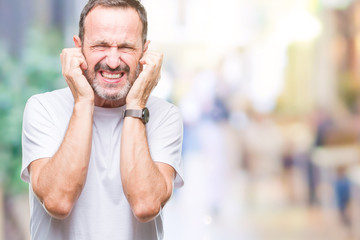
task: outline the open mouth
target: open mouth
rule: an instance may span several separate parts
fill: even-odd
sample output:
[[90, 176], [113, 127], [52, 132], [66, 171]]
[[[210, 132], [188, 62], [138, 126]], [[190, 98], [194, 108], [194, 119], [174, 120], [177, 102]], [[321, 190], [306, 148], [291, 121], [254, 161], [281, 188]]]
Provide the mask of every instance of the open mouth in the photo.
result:
[[125, 75], [125, 72], [113, 72], [115, 73], [109, 72], [101, 71], [99, 72], [103, 79], [108, 82], [115, 83], [120, 82], [121, 78]]
[[104, 71], [100, 72], [101, 76], [105, 78], [112, 79], [116, 79], [120, 78], [125, 74], [124, 72], [118, 73], [113, 73], [103, 72]]

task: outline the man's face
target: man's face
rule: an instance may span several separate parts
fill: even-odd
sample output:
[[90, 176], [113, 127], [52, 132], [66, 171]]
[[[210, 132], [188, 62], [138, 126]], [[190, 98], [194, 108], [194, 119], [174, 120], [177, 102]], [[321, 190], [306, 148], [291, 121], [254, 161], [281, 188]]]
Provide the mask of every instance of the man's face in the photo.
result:
[[136, 11], [131, 8], [115, 8], [95, 7], [86, 17], [84, 25], [85, 29], [84, 40], [82, 46], [82, 50], [87, 62], [88, 66], [85, 74], [95, 93], [95, 98], [100, 98], [106, 100], [124, 100], [133, 83], [137, 77], [141, 68], [139, 61], [143, 53], [142, 30], [142, 23]]

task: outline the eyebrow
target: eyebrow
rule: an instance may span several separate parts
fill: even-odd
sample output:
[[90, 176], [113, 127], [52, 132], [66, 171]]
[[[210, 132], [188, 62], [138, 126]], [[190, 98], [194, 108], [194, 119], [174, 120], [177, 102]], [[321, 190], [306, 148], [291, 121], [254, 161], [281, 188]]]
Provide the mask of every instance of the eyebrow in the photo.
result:
[[[110, 44], [110, 43], [103, 40], [97, 40], [91, 43], [89, 43], [89, 45], [94, 46], [99, 45], [112, 46], [112, 44]], [[117, 44], [116, 45], [116, 46], [121, 48], [122, 47], [128, 47], [135, 48], [135, 44], [132, 44], [128, 42], [123, 43]]]

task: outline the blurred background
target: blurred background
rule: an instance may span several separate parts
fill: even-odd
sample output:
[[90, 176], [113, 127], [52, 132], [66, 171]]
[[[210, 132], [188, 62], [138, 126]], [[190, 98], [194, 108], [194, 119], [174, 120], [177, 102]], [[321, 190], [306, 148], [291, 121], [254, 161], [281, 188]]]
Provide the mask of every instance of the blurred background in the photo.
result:
[[[360, 239], [360, 35], [360, 0], [221, 0], [142, 0], [148, 12], [150, 48], [165, 53], [161, 79], [153, 94], [164, 98], [180, 107], [184, 120], [183, 158], [185, 171], [185, 186], [175, 191], [172, 199], [165, 208], [165, 239], [172, 240], [194, 239], [199, 240], [236, 239], [255, 240], [310, 239], [345, 240]], [[86, 0], [0, 0], [0, 240], [29, 240], [28, 185], [20, 181], [22, 112], [26, 101], [31, 95], [67, 86], [61, 75], [59, 55], [63, 47], [73, 47], [72, 36], [78, 32], [78, 18]]]

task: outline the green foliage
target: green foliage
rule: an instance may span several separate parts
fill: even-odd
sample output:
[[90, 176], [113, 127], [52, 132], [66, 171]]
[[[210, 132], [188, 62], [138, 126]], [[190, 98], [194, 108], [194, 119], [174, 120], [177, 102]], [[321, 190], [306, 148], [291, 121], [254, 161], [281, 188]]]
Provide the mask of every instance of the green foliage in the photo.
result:
[[22, 51], [22, 56], [18, 59], [13, 58], [0, 43], [0, 137], [0, 181], [5, 185], [5, 192], [10, 193], [14, 193], [23, 191], [27, 189], [27, 185], [20, 180], [21, 160], [21, 146], [22, 116], [25, 104], [28, 98], [34, 94], [51, 90], [65, 86], [61, 76], [61, 67], [59, 57], [60, 52], [63, 46], [61, 34], [55, 30], [45, 30], [38, 27], [34, 27], [27, 32], [27, 41]]

